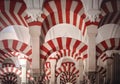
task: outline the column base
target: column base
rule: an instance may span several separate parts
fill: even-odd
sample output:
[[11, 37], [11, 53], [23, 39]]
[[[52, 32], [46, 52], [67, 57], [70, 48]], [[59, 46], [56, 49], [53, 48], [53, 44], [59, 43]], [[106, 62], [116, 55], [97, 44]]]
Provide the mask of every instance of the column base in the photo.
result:
[[95, 72], [86, 72], [87, 79], [87, 83], [90, 84], [95, 84], [96, 78], [97, 73]]
[[28, 84], [23, 82], [22, 82], [21, 84]]

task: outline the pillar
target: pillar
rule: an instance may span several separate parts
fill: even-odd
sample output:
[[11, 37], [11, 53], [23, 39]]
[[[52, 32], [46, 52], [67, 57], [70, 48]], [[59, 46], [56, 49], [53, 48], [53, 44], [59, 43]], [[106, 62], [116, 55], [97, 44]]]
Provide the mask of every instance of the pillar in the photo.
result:
[[113, 60], [112, 73], [112, 83], [110, 84], [120, 84], [120, 66], [119, 68], [120, 60], [120, 54], [118, 53], [114, 53], [113, 56], [114, 56]]
[[[112, 68], [113, 60], [109, 59], [107, 59], [106, 62], [106, 83], [110, 83], [112, 78], [111, 79], [112, 75]], [[105, 52], [108, 57], [112, 57], [113, 52], [109, 50], [110, 51], [107, 51]]]
[[27, 60], [23, 58], [21, 58], [20, 61], [22, 74], [21, 80], [21, 84], [27, 84], [27, 78], [26, 74], [27, 68]]
[[32, 57], [31, 55], [32, 59], [32, 66], [33, 76], [35, 79], [36, 82], [40, 75], [40, 26], [35, 25], [30, 27], [30, 31], [29, 31], [31, 36], [31, 40], [32, 50]]
[[77, 66], [79, 70], [79, 77], [77, 79], [77, 84], [83, 84], [83, 74], [84, 70], [83, 65], [84, 67], [83, 62], [80, 58], [80, 60], [78, 60], [76, 68]]
[[87, 33], [86, 38], [87, 36], [88, 51], [88, 58], [84, 60], [86, 60], [86, 67], [87, 65], [86, 70], [86, 75], [87, 75], [89, 80], [91, 83], [89, 84], [94, 84], [93, 81], [94, 83], [94, 79], [96, 75], [96, 40], [97, 30], [97, 26], [93, 25], [89, 26], [87, 29]]
[[51, 75], [50, 84], [56, 84], [55, 72], [56, 64], [56, 59], [52, 59], [50, 60], [51, 70]]

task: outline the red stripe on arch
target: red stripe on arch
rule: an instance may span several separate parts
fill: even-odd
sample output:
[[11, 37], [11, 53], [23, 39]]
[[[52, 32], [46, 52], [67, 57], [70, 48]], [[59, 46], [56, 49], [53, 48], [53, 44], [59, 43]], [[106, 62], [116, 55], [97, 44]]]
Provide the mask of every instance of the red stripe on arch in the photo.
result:
[[17, 48], [18, 42], [19, 41], [13, 40], [13, 44], [12, 47], [15, 51], [19, 51], [15, 48]]
[[113, 37], [111, 40], [110, 38], [110, 42], [112, 46], [111, 48], [112, 50], [115, 46], [115, 39]]
[[53, 51], [57, 51], [56, 50], [54, 43], [50, 40], [49, 42], [48, 40], [48, 43], [51, 47], [53, 50]]
[[0, 16], [0, 21], [4, 26], [5, 27], [8, 25]]
[[10, 13], [11, 15], [17, 23], [19, 26], [20, 24], [20, 23], [14, 13], [14, 10], [16, 3], [15, 1], [11, 2], [13, 1], [10, 1]]
[[61, 0], [56, 0], [55, 2], [58, 14], [59, 22], [59, 23], [63, 23], [63, 19], [61, 6]]
[[28, 56], [32, 54], [32, 50], [33, 49], [29, 50], [26, 54]]
[[97, 45], [96, 47], [96, 51], [101, 54], [102, 52], [102, 51]]
[[85, 13], [84, 15], [83, 13], [80, 18], [80, 20], [79, 29], [82, 30], [83, 21], [86, 17]]
[[78, 12], [81, 10], [82, 6], [81, 2], [80, 4], [78, 4], [74, 12], [73, 25], [76, 25], [77, 17]]
[[85, 45], [78, 51], [82, 53], [83, 52], [86, 50], [87, 50], [87, 46]]
[[64, 44], [63, 46], [62, 44], [62, 39], [61, 38], [57, 38], [57, 42], [58, 42], [59, 49], [63, 49]]
[[117, 4], [117, 0], [116, 1], [112, 0], [111, 1], [112, 7], [114, 12], [117, 12], [118, 10]]
[[22, 4], [19, 11], [18, 12], [19, 16], [20, 15], [24, 12], [26, 8], [25, 4]]
[[101, 42], [102, 46], [103, 44], [104, 49], [108, 49], [108, 47], [106, 43], [106, 41]]
[[50, 14], [52, 21], [52, 25], [55, 25], [56, 23], [55, 18], [55, 14], [53, 13], [51, 14]]
[[66, 49], [70, 49], [71, 40], [73, 40], [71, 38], [67, 38], [66, 45]]
[[109, 13], [110, 12], [107, 7], [105, 3], [104, 5], [103, 3], [102, 8], [103, 9], [105, 13]]
[[70, 0], [66, 0], [66, 23], [70, 23], [70, 10], [72, 3], [72, 1]]
[[[10, 18], [6, 13], [7, 12], [1, 12], [11, 25], [15, 25], [14, 24]], [[6, 22], [6, 24], [7, 24], [7, 23]]]
[[4, 47], [8, 52], [12, 52], [9, 48], [8, 41], [6, 40], [2, 40]]
[[20, 49], [20, 51], [24, 51], [27, 46], [25, 43], [23, 43]]
[[0, 11], [6, 10], [5, 9], [5, 0], [0, 0]]
[[50, 51], [44, 46], [42, 46], [41, 49], [42, 50], [46, 52], [47, 53]]
[[74, 50], [73, 48], [73, 51], [76, 51], [76, 48], [80, 45], [80, 41], [77, 40], [73, 46]]

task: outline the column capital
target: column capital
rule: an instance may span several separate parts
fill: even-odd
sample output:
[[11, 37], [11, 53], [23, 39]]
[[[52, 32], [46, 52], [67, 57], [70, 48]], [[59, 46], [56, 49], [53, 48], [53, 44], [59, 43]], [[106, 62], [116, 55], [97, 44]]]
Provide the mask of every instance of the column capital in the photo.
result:
[[27, 59], [23, 58], [19, 58], [19, 61], [21, 66], [25, 66], [26, 68], [27, 64]]
[[103, 0], [80, 0], [85, 4], [83, 4], [85, 11], [85, 12], [87, 16], [90, 20], [91, 22], [95, 22], [98, 18], [99, 19], [100, 12], [101, 14], [100, 8], [102, 1]]
[[29, 29], [29, 32], [32, 37], [39, 37], [41, 33], [40, 30], [41, 32], [41, 27], [36, 25], [35, 26], [31, 26]]
[[38, 21], [39, 18], [41, 18], [41, 14], [43, 13], [42, 9], [41, 9], [35, 8], [37, 9], [27, 9], [26, 12], [28, 15], [28, 17], [31, 17], [31, 21]]
[[98, 32], [97, 26], [95, 25], [90, 25], [87, 29], [87, 35], [95, 35], [95, 37]]

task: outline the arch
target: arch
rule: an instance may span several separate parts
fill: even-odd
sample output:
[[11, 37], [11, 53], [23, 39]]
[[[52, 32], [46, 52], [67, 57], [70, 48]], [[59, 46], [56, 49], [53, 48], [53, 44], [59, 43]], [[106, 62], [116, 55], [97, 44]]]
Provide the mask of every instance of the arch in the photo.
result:
[[106, 71], [105, 67], [101, 66], [98, 65], [97, 68], [97, 73], [101, 74], [101, 75], [103, 78], [106, 77]]
[[26, 55], [26, 56], [30, 56], [32, 54], [32, 50], [30, 45], [29, 47], [28, 44], [22, 42], [17, 40], [13, 40], [11, 39], [9, 40], [1, 40], [0, 43], [0, 52], [3, 56], [5, 54], [4, 51], [5, 50], [7, 52], [20, 52]]
[[120, 6], [119, 8], [120, 1], [118, 0], [113, 0], [115, 1], [111, 0], [107, 0], [106, 2], [102, 1], [104, 2], [101, 7], [102, 11], [101, 9], [102, 12], [102, 15], [103, 17], [100, 22], [99, 27], [104, 25], [105, 24], [111, 24], [111, 23], [115, 24], [119, 24], [120, 18], [119, 19], [120, 15], [120, 11], [119, 13], [120, 9]]
[[[101, 42], [102, 41], [107, 40], [105, 39], [116, 38], [120, 38], [120, 25], [114, 24], [108, 24], [101, 26], [98, 30], [98, 31], [96, 39], [96, 44]], [[106, 32], [107, 32], [107, 33], [106, 34]]]
[[108, 50], [120, 50], [120, 38], [112, 38], [105, 40], [97, 44], [96, 47], [97, 57], [98, 57], [104, 52]]
[[100, 56], [99, 57], [97, 61], [98, 64], [101, 65], [106, 65], [104, 64], [108, 61], [106, 60], [113, 60], [113, 57], [111, 56], [109, 56], [105, 53], [104, 53]]
[[4, 63], [6, 64], [2, 64], [2, 68], [7, 67], [15, 67], [15, 64], [13, 63]]
[[74, 63], [68, 62], [64, 62], [66, 63], [62, 63], [61, 68], [60, 66], [57, 70], [56, 68], [56, 77], [57, 77], [61, 74], [59, 73], [66, 72], [71, 72], [77, 76], [78, 78], [79, 76], [79, 69], [78, 71], [74, 65]]
[[7, 52], [4, 50], [0, 50], [0, 64], [2, 64], [7, 58], [14, 57], [14, 56], [18, 57], [20, 55], [16, 52]]
[[115, 1], [111, 0], [105, 0], [107, 1], [103, 1], [101, 7], [103, 16], [104, 15], [106, 15], [108, 13], [120, 11], [119, 7], [118, 9], [120, 1], [118, 0], [113, 0]]
[[30, 45], [30, 36], [29, 29], [24, 26], [18, 25], [10, 25], [12, 26], [8, 26], [1, 31], [0, 34], [0, 40], [11, 39], [18, 40], [25, 43]]
[[[69, 82], [70, 82], [74, 84], [76, 81], [77, 77], [79, 77], [79, 70], [77, 70], [73, 62], [64, 62], [63, 64], [62, 62], [61, 68], [60, 66], [57, 70], [56, 68], [56, 73], [55, 74], [57, 78], [60, 74], [60, 79], [62, 79], [65, 83], [64, 76], [66, 80], [66, 83]], [[66, 78], [67, 78], [68, 79], [66, 79]], [[63, 82], [62, 81], [62, 83], [63, 83]]]
[[51, 79], [51, 67], [50, 62], [45, 62], [45, 66], [44, 64], [45, 70], [44, 68], [45, 72], [45, 76], [44, 78], [45, 80], [49, 80], [50, 77]]
[[[13, 73], [19, 76], [20, 78], [22, 74], [22, 71], [15, 67], [4, 67], [6, 68], [1, 68], [0, 71], [0, 76], [2, 79], [6, 72], [7, 73]], [[33, 80], [33, 78], [27, 70], [27, 74], [26, 72], [27, 76], [27, 78], [31, 80]]]
[[[47, 33], [45, 37], [45, 42], [50, 41], [48, 40], [53, 39], [59, 37], [68, 37], [80, 40], [82, 41], [83, 36], [81, 31], [76, 27], [73, 25], [64, 23], [62, 24], [58, 24], [50, 28]], [[60, 32], [61, 31], [63, 32]]]
[[[9, 58], [12, 59], [15, 57], [18, 57], [18, 59], [20, 55], [21, 57], [21, 53], [15, 52], [7, 52], [4, 50], [0, 50], [0, 64], [3, 64], [4, 61]], [[24, 59], [28, 59], [27, 60], [30, 64], [32, 62], [32, 58], [27, 56], [24, 56]], [[14, 58], [13, 62], [15, 60]], [[16, 60], [18, 60], [17, 58]], [[1, 53], [2, 53], [2, 54], [1, 55]], [[16, 66], [16, 65], [15, 64], [15, 66]]]
[[87, 26], [88, 26], [92, 24], [94, 25], [98, 25], [98, 22], [90, 22], [90, 21], [86, 16], [84, 12], [84, 10], [82, 2], [78, 0], [73, 0], [75, 1], [71, 0], [51, 0], [53, 1], [49, 1], [44, 4], [43, 10], [44, 14], [41, 16], [44, 18], [42, 22], [42, 27], [41, 31], [42, 35], [41, 36], [41, 40], [45, 40], [44, 39], [49, 29], [53, 27], [52, 26], [56, 25], [57, 24], [67, 23], [70, 24], [74, 25], [82, 31], [82, 32], [84, 36]]
[[69, 83], [72, 84], [76, 84], [77, 79], [76, 75], [71, 72], [64, 72], [60, 74], [60, 84], [65, 84]]
[[18, 83], [17, 82], [17, 78], [16, 74], [12, 73], [7, 73], [3, 76], [2, 81], [2, 83], [5, 84], [9, 83], [14, 84]]
[[77, 61], [80, 59], [82, 59], [82, 55], [81, 57], [80, 54], [75, 52], [71, 50], [68, 50], [65, 49], [57, 51], [56, 57], [57, 59], [58, 60], [63, 57], [67, 57], [65, 56], [70, 57], [71, 57], [75, 59]]
[[40, 49], [41, 51], [40, 57], [45, 60], [49, 57], [49, 55], [56, 51], [63, 49], [69, 49], [67, 50], [77, 51], [78, 53], [82, 53], [84, 59], [85, 58], [87, 57], [87, 45], [80, 41], [75, 39], [64, 37], [58, 37], [60, 38], [53, 39], [43, 44]]
[[0, 8], [1, 11], [0, 16], [0, 30], [1, 30], [6, 27], [10, 25], [23, 25], [27, 27], [28, 26], [26, 22], [24, 16], [25, 18], [26, 13], [25, 15], [26, 6], [25, 3], [21, 0], [1, 0], [0, 3], [1, 7]]
[[17, 69], [19, 68], [13, 67], [6, 67], [1, 69], [0, 70], [0, 75], [4, 75], [6, 73], [14, 73], [20, 77], [21, 77], [21, 73], [22, 75], [21, 70]]

